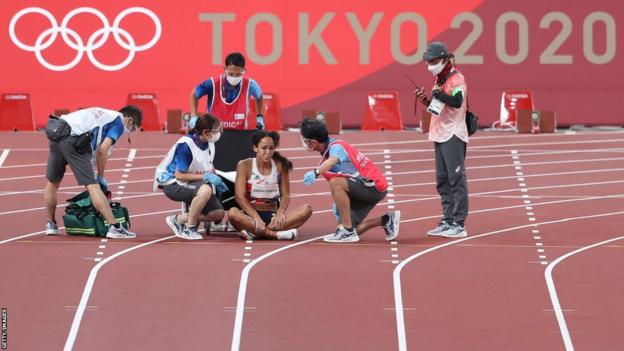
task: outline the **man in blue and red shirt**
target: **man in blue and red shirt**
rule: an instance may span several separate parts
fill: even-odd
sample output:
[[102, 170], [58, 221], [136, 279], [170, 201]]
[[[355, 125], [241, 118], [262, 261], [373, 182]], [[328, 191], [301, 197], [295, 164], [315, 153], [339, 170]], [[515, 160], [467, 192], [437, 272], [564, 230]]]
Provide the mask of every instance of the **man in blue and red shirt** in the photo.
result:
[[264, 129], [264, 120], [262, 112], [264, 107], [262, 90], [256, 81], [244, 76], [245, 70], [245, 57], [240, 53], [236, 52], [228, 55], [225, 60], [224, 72], [217, 77], [211, 77], [201, 83], [190, 92], [190, 107], [191, 119], [188, 127], [193, 128], [197, 115], [198, 100], [204, 96], [207, 96], [207, 111], [218, 117], [222, 121], [222, 125], [225, 130], [242, 130], [249, 129], [248, 117], [249, 109], [249, 100], [253, 95], [256, 105], [256, 123], [258, 129]]
[[356, 242], [360, 240], [358, 235], [377, 226], [382, 226], [386, 234], [386, 240], [393, 240], [399, 235], [400, 211], [392, 211], [379, 217], [371, 218], [365, 218], [380, 200], [385, 198], [388, 185], [386, 178], [370, 159], [346, 142], [329, 138], [328, 132], [325, 124], [319, 120], [307, 119], [301, 123], [300, 136], [303, 147], [308, 151], [315, 151], [320, 153], [322, 157], [317, 168], [306, 172], [303, 180], [304, 184], [309, 185], [313, 184], [318, 176], [322, 175], [329, 183], [332, 196], [334, 201], [333, 210], [339, 225], [334, 234], [323, 238], [327, 242]]

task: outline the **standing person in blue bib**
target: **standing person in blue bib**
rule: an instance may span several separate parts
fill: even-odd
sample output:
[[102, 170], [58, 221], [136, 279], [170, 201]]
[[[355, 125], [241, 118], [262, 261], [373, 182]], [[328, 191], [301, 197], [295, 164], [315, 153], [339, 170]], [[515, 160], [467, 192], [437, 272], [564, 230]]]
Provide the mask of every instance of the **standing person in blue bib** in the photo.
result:
[[222, 220], [225, 212], [217, 197], [217, 193], [226, 192], [228, 189], [221, 178], [216, 174], [213, 164], [215, 149], [214, 143], [218, 141], [223, 130], [219, 119], [211, 114], [205, 114], [198, 119], [194, 129], [190, 131], [188, 135], [181, 137], [171, 148], [165, 157], [157, 167], [155, 175], [155, 185], [162, 188], [166, 196], [173, 201], [184, 202], [189, 208], [188, 214], [180, 213], [166, 217], [166, 222], [176, 236], [189, 240], [199, 240], [203, 237], [198, 231], [198, 222], [203, 221], [210, 222]]
[[[59, 232], [55, 217], [59, 187], [68, 163], [78, 183], [86, 187], [94, 207], [98, 210], [110, 225], [106, 237], [111, 238], [135, 238], [135, 234], [127, 230], [115, 220], [107, 200], [102, 190], [109, 188], [104, 176], [107, 161], [112, 151], [112, 147], [124, 133], [130, 133], [142, 125], [142, 112], [137, 106], [129, 105], [117, 111], [97, 107], [84, 109], [60, 116], [59, 121], [69, 127], [68, 135], [61, 140], [55, 141], [50, 141], [46, 175], [48, 181], [44, 193], [44, 199], [48, 215], [45, 235], [58, 235]], [[92, 161], [94, 161], [97, 171], [97, 178], [94, 173]]]
[[245, 58], [241, 53], [236, 52], [228, 54], [225, 60], [224, 72], [217, 77], [212, 77], [202, 82], [191, 91], [190, 98], [190, 109], [191, 119], [188, 126], [192, 129], [197, 118], [198, 100], [204, 96], [207, 96], [207, 111], [218, 117], [222, 122], [223, 128], [227, 130], [242, 130], [249, 129], [248, 117], [249, 109], [249, 99], [253, 96], [255, 100], [257, 113], [256, 118], [257, 129], [264, 129], [264, 118], [262, 113], [264, 107], [262, 90], [256, 81], [245, 76]]

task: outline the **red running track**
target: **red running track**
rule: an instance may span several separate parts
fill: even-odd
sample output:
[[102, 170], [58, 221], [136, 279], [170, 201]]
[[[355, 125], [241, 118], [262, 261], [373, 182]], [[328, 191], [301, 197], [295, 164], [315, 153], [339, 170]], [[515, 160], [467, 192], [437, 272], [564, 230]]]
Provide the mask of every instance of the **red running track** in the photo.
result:
[[[434, 183], [432, 144], [417, 132], [347, 133], [340, 136], [368, 154], [391, 177], [392, 191], [373, 212], [378, 215], [393, 207], [402, 210], [401, 234], [396, 242], [386, 242], [380, 229], [371, 230], [356, 244], [324, 244], [319, 238], [335, 229], [327, 183], [320, 181], [308, 188], [301, 184], [302, 173], [317, 164], [317, 156], [300, 150], [297, 134], [284, 132], [282, 151], [295, 162], [292, 188], [293, 206], [310, 202], [316, 213], [301, 229], [298, 242], [244, 242], [232, 235], [210, 235], [195, 243], [172, 238], [163, 218], [180, 207], [160, 194], [151, 192], [153, 169], [177, 136], [154, 133], [137, 134], [131, 147], [123, 141], [108, 165], [107, 177], [116, 194], [130, 210], [137, 240], [120, 241], [78, 237], [42, 237], [44, 218], [42, 193], [47, 152], [45, 139], [41, 133], [3, 133], [0, 140], [0, 306], [7, 311], [7, 349], [142, 350], [444, 350], [622, 350], [624, 343], [624, 305], [618, 302], [624, 291], [622, 278], [624, 206], [624, 132], [526, 135], [481, 132], [471, 139], [467, 160], [470, 195], [469, 238], [454, 241], [423, 235], [438, 220], [440, 206]], [[70, 174], [63, 183], [61, 200], [81, 191]], [[547, 282], [546, 269], [552, 270], [551, 287]]]

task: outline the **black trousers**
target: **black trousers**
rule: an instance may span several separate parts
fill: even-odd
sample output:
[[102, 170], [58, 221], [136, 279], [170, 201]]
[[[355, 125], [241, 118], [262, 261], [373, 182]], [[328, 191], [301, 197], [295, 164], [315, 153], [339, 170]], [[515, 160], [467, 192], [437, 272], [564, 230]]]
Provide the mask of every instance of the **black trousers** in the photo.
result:
[[465, 159], [467, 144], [454, 135], [450, 140], [442, 143], [434, 143], [435, 149], [436, 179], [437, 190], [441, 198], [442, 209], [443, 213], [442, 221], [450, 224], [454, 222], [463, 226], [468, 213], [468, 192], [464, 160]]

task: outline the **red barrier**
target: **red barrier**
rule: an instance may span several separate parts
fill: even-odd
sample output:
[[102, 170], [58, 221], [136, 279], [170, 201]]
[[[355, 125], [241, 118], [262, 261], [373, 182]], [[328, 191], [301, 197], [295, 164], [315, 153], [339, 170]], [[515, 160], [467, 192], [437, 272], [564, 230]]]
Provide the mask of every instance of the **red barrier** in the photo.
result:
[[[263, 93], [264, 110], [263, 115], [264, 116], [265, 128], [268, 130], [283, 130], [282, 117], [282, 112], [280, 102], [279, 95], [275, 93]], [[249, 129], [256, 129], [256, 122], [255, 117], [257, 113], [255, 99], [251, 98], [249, 104]]]
[[25, 93], [8, 93], [6, 94], [2, 94], [0, 105], [0, 130], [6, 131], [9, 130], [32, 131], [36, 130], [35, 122], [31, 104], [30, 95]]
[[362, 126], [362, 130], [372, 130], [376, 131], [383, 130], [403, 130], [403, 125], [399, 105], [398, 92], [394, 91], [390, 91], [386, 92], [369, 92], [367, 99], [368, 100], [364, 118], [364, 122]]
[[515, 127], [516, 125], [516, 110], [534, 110], [533, 100], [531, 91], [507, 91], [502, 93], [501, 97], [500, 116], [500, 121], [499, 119], [500, 126]]
[[139, 106], [143, 113], [143, 117], [141, 129], [147, 131], [155, 131], [164, 130], [164, 124], [160, 117], [160, 111], [158, 97], [153, 93], [129, 93], [126, 104]]

